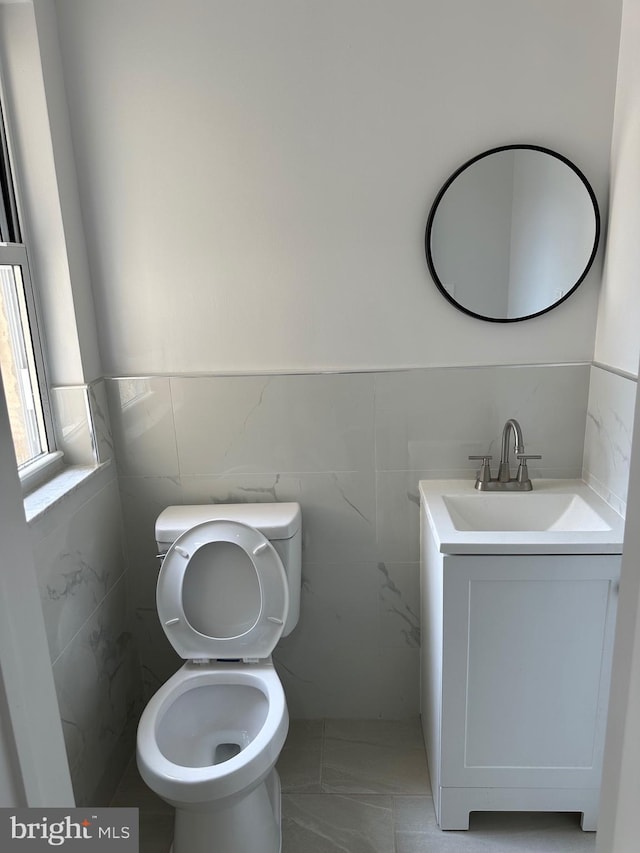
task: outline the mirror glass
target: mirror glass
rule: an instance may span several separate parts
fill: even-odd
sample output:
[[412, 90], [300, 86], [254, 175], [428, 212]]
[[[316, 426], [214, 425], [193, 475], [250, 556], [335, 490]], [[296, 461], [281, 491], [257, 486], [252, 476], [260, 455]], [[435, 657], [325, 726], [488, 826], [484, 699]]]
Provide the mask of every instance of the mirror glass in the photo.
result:
[[449, 301], [467, 314], [493, 322], [515, 322], [542, 314], [565, 300], [584, 279], [594, 259], [599, 239], [600, 217], [594, 192], [585, 177], [576, 166], [560, 154], [539, 146], [511, 145], [484, 152], [463, 165], [447, 180], [434, 201], [428, 219], [425, 240], [427, 263], [435, 283]]

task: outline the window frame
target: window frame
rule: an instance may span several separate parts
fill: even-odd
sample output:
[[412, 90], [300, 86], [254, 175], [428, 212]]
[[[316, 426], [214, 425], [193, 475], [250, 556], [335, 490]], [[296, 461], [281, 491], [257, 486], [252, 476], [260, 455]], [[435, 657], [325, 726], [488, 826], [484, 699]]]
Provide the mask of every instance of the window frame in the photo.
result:
[[37, 297], [33, 282], [29, 260], [29, 254], [20, 199], [21, 192], [19, 170], [15, 168], [16, 161], [12, 151], [10, 122], [7, 115], [5, 92], [0, 78], [0, 169], [2, 221], [7, 231], [6, 236], [16, 237], [16, 242], [0, 242], [0, 265], [20, 267], [27, 323], [21, 323], [23, 336], [32, 356], [37, 387], [33, 389], [37, 404], [39, 400], [45, 446], [42, 452], [17, 466], [24, 493], [31, 491], [51, 476], [61, 466], [63, 454], [57, 449], [50, 393], [50, 385]]

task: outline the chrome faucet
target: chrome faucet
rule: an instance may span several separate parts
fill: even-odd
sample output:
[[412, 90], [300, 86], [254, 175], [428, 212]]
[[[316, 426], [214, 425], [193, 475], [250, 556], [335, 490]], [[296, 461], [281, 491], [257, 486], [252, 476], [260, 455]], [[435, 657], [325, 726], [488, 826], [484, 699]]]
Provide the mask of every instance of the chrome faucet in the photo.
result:
[[[517, 491], [532, 491], [532, 484], [529, 476], [527, 464], [527, 459], [540, 459], [541, 455], [525, 454], [522, 430], [517, 420], [510, 418], [505, 423], [502, 434], [502, 448], [500, 464], [497, 478], [491, 478], [490, 462], [492, 455], [469, 456], [469, 459], [478, 459], [482, 462], [474, 487], [479, 490], [496, 491], [500, 490]], [[515, 478], [511, 478], [509, 455], [510, 449], [509, 440], [512, 433], [515, 453], [519, 461], [519, 467]]]

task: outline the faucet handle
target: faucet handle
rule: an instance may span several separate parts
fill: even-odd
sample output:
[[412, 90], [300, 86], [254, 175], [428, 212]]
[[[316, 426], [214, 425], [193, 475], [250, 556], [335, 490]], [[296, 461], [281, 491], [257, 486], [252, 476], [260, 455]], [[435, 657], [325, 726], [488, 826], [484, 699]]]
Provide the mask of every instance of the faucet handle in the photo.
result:
[[470, 455], [468, 460], [481, 460], [481, 466], [478, 472], [475, 487], [481, 489], [483, 485], [489, 483], [491, 479], [490, 461], [493, 459], [492, 455], [487, 455], [483, 454], [481, 455]]
[[516, 479], [519, 484], [526, 484], [527, 491], [531, 489], [531, 483], [528, 472], [527, 461], [530, 459], [540, 459], [543, 457], [539, 454], [533, 454], [517, 453], [516, 456], [520, 462], [517, 473]]

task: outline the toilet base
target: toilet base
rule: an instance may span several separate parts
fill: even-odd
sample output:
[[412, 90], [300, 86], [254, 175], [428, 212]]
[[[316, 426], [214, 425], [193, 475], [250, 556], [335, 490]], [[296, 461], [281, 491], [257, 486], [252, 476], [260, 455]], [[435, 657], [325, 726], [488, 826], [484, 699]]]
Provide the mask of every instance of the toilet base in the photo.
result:
[[176, 808], [174, 830], [174, 840], [170, 853], [281, 853], [281, 789], [279, 777], [274, 769], [261, 784], [241, 800], [226, 808], [218, 808], [209, 812], [186, 811]]

